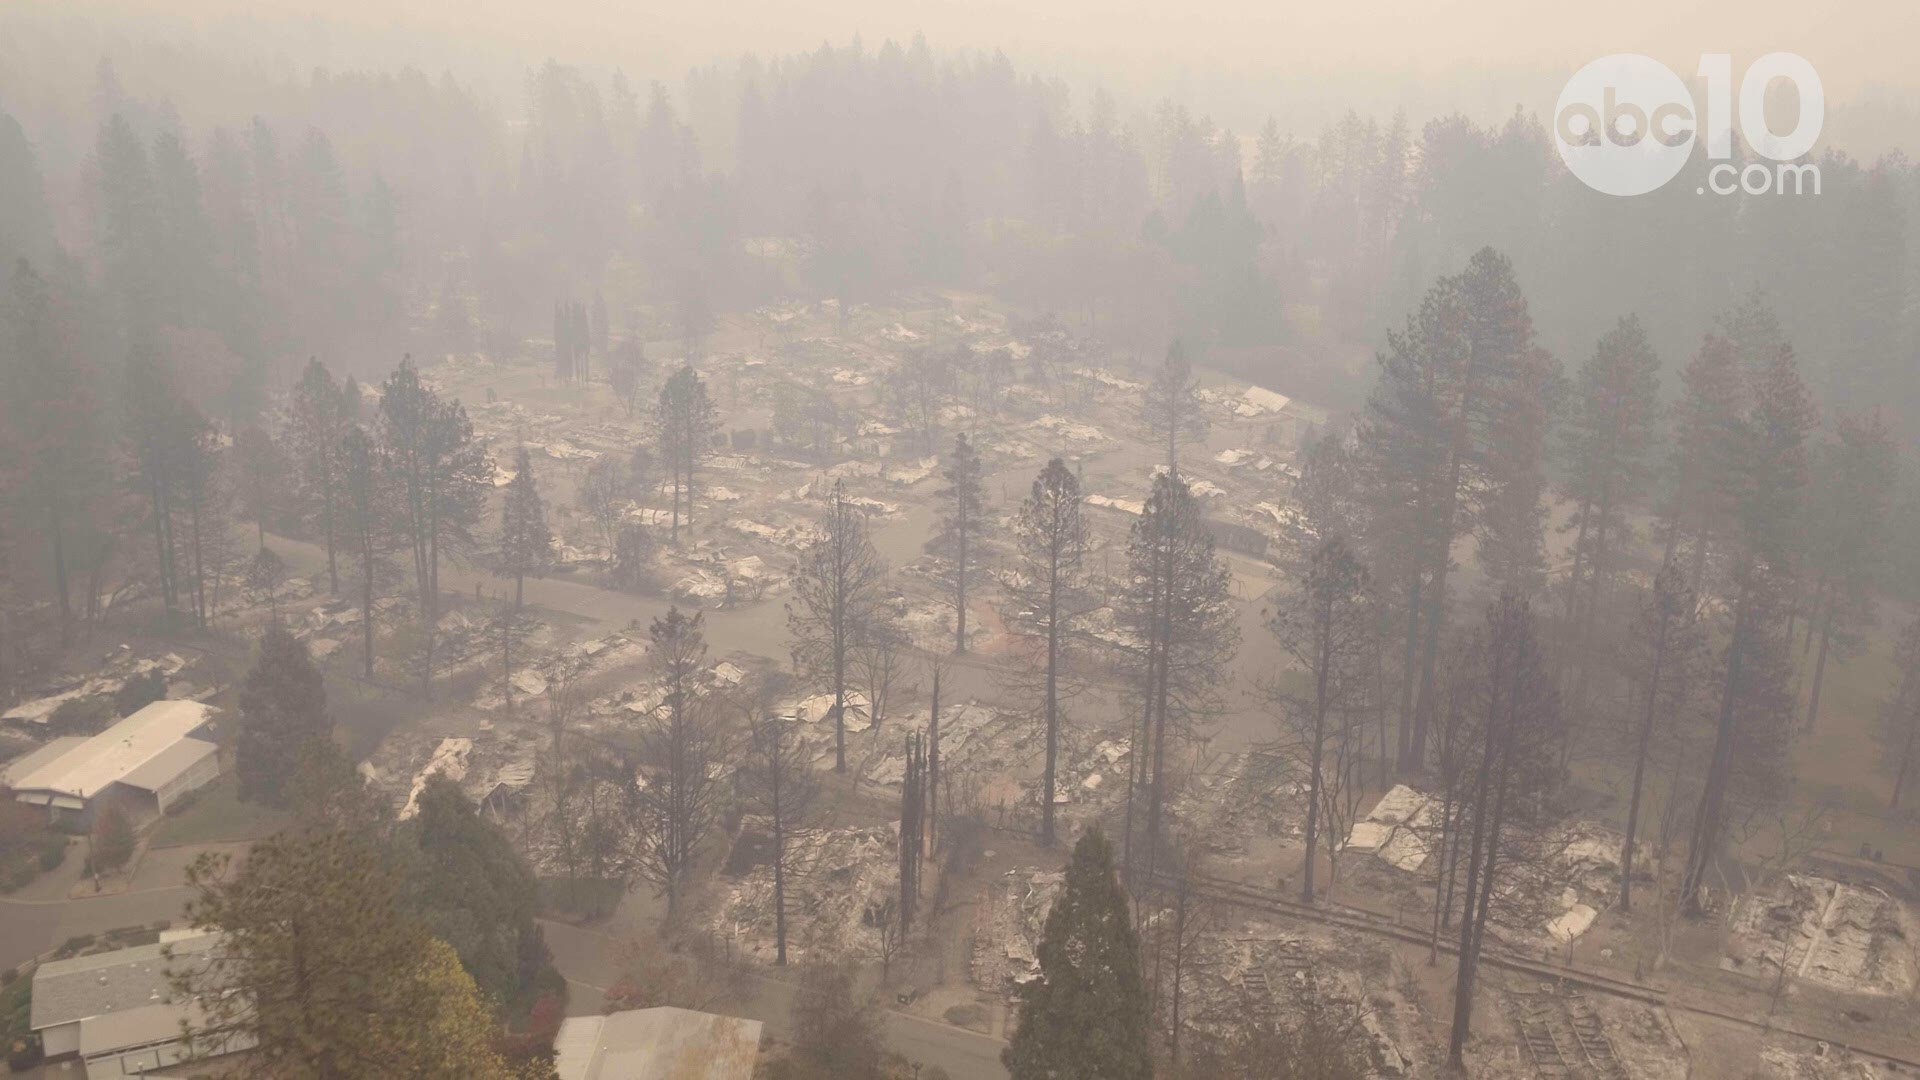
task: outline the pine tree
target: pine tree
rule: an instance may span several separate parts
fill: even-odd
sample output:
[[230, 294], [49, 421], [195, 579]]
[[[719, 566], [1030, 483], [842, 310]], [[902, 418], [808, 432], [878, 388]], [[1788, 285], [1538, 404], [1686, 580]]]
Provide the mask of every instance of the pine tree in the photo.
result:
[[[1720, 853], [1733, 813], [1782, 798], [1786, 782], [1786, 757], [1795, 703], [1790, 687], [1791, 667], [1784, 627], [1789, 610], [1800, 507], [1808, 471], [1806, 440], [1816, 418], [1813, 403], [1800, 377], [1792, 348], [1770, 336], [1760, 337], [1765, 347], [1753, 350], [1757, 361], [1749, 370], [1749, 408], [1738, 418], [1725, 453], [1732, 466], [1728, 520], [1732, 622], [1724, 653], [1723, 674], [1712, 755], [1693, 826], [1681, 888], [1682, 903], [1697, 911], [1708, 872]], [[1741, 337], [1730, 334], [1730, 343], [1741, 349]]]
[[515, 578], [514, 608], [517, 612], [522, 605], [524, 577], [543, 573], [551, 560], [552, 537], [547, 522], [544, 504], [536, 486], [530, 453], [525, 446], [516, 449], [514, 477], [507, 486], [503, 502], [501, 531], [498, 546], [499, 571]]
[[496, 825], [480, 815], [456, 782], [438, 774], [430, 779], [418, 798], [418, 814], [400, 831], [400, 842], [411, 885], [410, 906], [430, 932], [453, 947], [461, 963], [483, 995], [505, 1007], [530, 1004], [538, 979], [548, 975], [549, 957], [535, 917], [538, 906], [537, 886], [532, 870]]
[[1837, 646], [1843, 659], [1864, 651], [1856, 629], [1873, 623], [1875, 602], [1874, 591], [1884, 566], [1893, 496], [1899, 481], [1900, 453], [1889, 427], [1879, 413], [1840, 416], [1833, 438], [1817, 448], [1807, 502], [1805, 552], [1813, 587], [1807, 642], [1818, 641], [1804, 726], [1811, 731], [1818, 717], [1829, 657]]
[[343, 831], [289, 830], [256, 843], [236, 869], [226, 854], [204, 854], [187, 871], [189, 925], [221, 934], [212, 951], [175, 956], [168, 971], [175, 994], [203, 1005], [184, 1031], [190, 1059], [245, 1049], [250, 1074], [274, 1078], [353, 1080], [508, 1080], [508, 1069], [491, 1047], [495, 1027], [453, 948], [436, 940], [403, 909], [404, 882], [386, 853], [366, 837]]
[[[1276, 610], [1268, 628], [1309, 680], [1312, 689], [1298, 694], [1277, 693], [1287, 728], [1305, 758], [1308, 783], [1301, 898], [1306, 904], [1314, 902], [1316, 865], [1325, 807], [1331, 796], [1349, 785], [1354, 756], [1340, 751], [1353, 749], [1355, 732], [1371, 704], [1374, 617], [1369, 604], [1370, 583], [1366, 569], [1348, 542], [1336, 535], [1324, 540], [1311, 556], [1301, 586]], [[1326, 843], [1329, 848], [1342, 842], [1337, 836]], [[1331, 748], [1336, 760], [1327, 760]]]
[[342, 392], [325, 366], [316, 358], [309, 360], [289, 399], [289, 439], [308, 500], [320, 522], [328, 561], [329, 591], [338, 594], [339, 584], [336, 556], [336, 515], [341, 453], [346, 430]]
[[1746, 386], [1738, 355], [1730, 340], [1710, 333], [1682, 371], [1683, 392], [1674, 417], [1675, 443], [1661, 525], [1665, 535], [1663, 564], [1675, 560], [1684, 541], [1691, 545], [1687, 587], [1701, 590], [1708, 551], [1732, 531], [1731, 515], [1741, 415], [1746, 407]]
[[1895, 647], [1894, 657], [1899, 673], [1899, 682], [1881, 710], [1879, 733], [1886, 767], [1893, 777], [1888, 809], [1898, 811], [1904, 794], [1916, 767], [1920, 765], [1920, 619], [1916, 619], [1904, 628]]
[[375, 593], [382, 586], [381, 578], [391, 570], [387, 561], [400, 534], [396, 521], [402, 510], [381, 449], [363, 427], [356, 423], [349, 426], [341, 444], [341, 528], [357, 564], [356, 583], [360, 599], [363, 646], [363, 676], [370, 680], [374, 675]]
[[1042, 843], [1051, 846], [1055, 839], [1055, 803], [1061, 712], [1061, 672], [1074, 621], [1090, 607], [1083, 566], [1089, 543], [1081, 487], [1073, 472], [1056, 456], [1040, 473], [1017, 513], [1014, 526], [1018, 560], [1016, 572], [1008, 577], [1009, 602], [1006, 621], [1034, 639], [1032, 667], [1037, 668], [1046, 746], [1042, 782]]
[[0, 389], [4, 389], [4, 414], [11, 434], [5, 443], [13, 463], [7, 500], [32, 515], [49, 553], [63, 641], [72, 627], [71, 575], [76, 564], [74, 552], [85, 525], [107, 495], [108, 463], [102, 450], [97, 401], [89, 385], [89, 372], [76, 350], [75, 329], [52, 289], [24, 259], [11, 269], [11, 349], [0, 371]]
[[673, 606], [664, 618], [654, 620], [649, 631], [655, 675], [665, 694], [642, 731], [638, 772], [645, 782], [636, 795], [644, 827], [639, 869], [666, 897], [669, 920], [677, 913], [685, 882], [699, 845], [714, 822], [720, 806], [720, 787], [715, 783], [714, 767], [727, 758], [714, 702], [703, 694], [699, 684], [706, 657], [702, 614], [685, 615]]
[[1208, 423], [1197, 396], [1198, 380], [1193, 375], [1182, 344], [1175, 340], [1169, 347], [1163, 362], [1143, 392], [1139, 408], [1140, 418], [1151, 438], [1167, 447], [1167, 467], [1177, 472], [1179, 445], [1205, 439]]
[[261, 640], [259, 654], [239, 691], [240, 724], [235, 765], [241, 799], [285, 807], [288, 787], [298, 767], [300, 750], [309, 740], [330, 738], [332, 722], [327, 710], [325, 686], [304, 645], [277, 621], [270, 623]]
[[1646, 788], [1646, 771], [1659, 735], [1665, 745], [1673, 742], [1674, 728], [1698, 701], [1707, 645], [1696, 596], [1686, 588], [1684, 572], [1672, 563], [1661, 571], [1641, 603], [1631, 640], [1631, 654], [1640, 714], [1634, 741], [1634, 770], [1621, 861], [1620, 909], [1630, 911], [1633, 870], [1641, 810]]
[[1581, 683], [1572, 696], [1575, 709], [1584, 705], [1584, 683], [1592, 664], [1593, 635], [1605, 584], [1613, 572], [1616, 552], [1632, 541], [1629, 514], [1646, 495], [1651, 478], [1650, 457], [1660, 417], [1658, 394], [1660, 363], [1636, 317], [1626, 317], [1604, 336], [1578, 373], [1565, 444], [1567, 474], [1561, 489], [1574, 509], [1564, 529], [1576, 533], [1566, 588], [1569, 657], [1580, 665]]
[[1064, 885], [1049, 911], [1037, 952], [1041, 974], [1019, 990], [1018, 1028], [1001, 1058], [1015, 1080], [1148, 1080], [1154, 1073], [1148, 1038], [1152, 1026], [1136, 934], [1128, 900], [1115, 875], [1112, 847], [1095, 827], [1080, 836], [1067, 867]]
[[392, 473], [403, 510], [399, 520], [412, 549], [418, 604], [424, 643], [421, 671], [423, 690], [431, 691], [436, 630], [439, 616], [438, 570], [443, 556], [459, 555], [473, 543], [472, 527], [477, 523], [491, 485], [492, 466], [481, 443], [476, 442], [465, 409], [456, 401], [445, 400], [422, 384], [410, 357], [404, 360], [382, 387], [379, 427], [384, 461]]
[[971, 560], [971, 545], [983, 514], [982, 464], [965, 433], [956, 435], [953, 449], [943, 469], [946, 486], [936, 494], [945, 505], [938, 541], [951, 549], [953, 601], [956, 613], [956, 653], [967, 652], [967, 598]]
[[1123, 623], [1140, 646], [1132, 659], [1143, 690], [1142, 726], [1131, 738], [1135, 766], [1128, 799], [1127, 856], [1131, 864], [1133, 804], [1137, 788], [1146, 790], [1146, 878], [1151, 880], [1163, 838], [1163, 808], [1172, 795], [1168, 738], [1187, 738], [1199, 722], [1216, 710], [1223, 672], [1239, 646], [1239, 631], [1231, 600], [1231, 571], [1216, 555], [1213, 538], [1187, 484], [1172, 473], [1157, 474], [1141, 518], [1135, 521], [1128, 542], [1128, 577], [1117, 605]]
[[1449, 1065], [1459, 1071], [1470, 1030], [1479, 966], [1494, 898], [1505, 894], [1518, 868], [1546, 857], [1528, 838], [1529, 829], [1515, 827], [1560, 779], [1554, 752], [1561, 733], [1558, 699], [1543, 662], [1531, 612], [1524, 600], [1510, 590], [1489, 607], [1486, 625], [1465, 654], [1464, 684], [1469, 698], [1470, 775], [1460, 810], [1461, 834], [1455, 841], [1455, 861], [1464, 856], [1466, 871], [1459, 930]]
[[819, 792], [818, 778], [800, 745], [795, 726], [788, 718], [774, 715], [774, 704], [786, 691], [786, 676], [771, 680], [748, 700], [747, 724], [750, 737], [743, 765], [746, 804], [765, 818], [771, 835], [767, 860], [773, 876], [773, 895], [777, 965], [787, 965], [788, 923], [787, 885], [795, 870], [795, 853], [790, 841], [796, 831], [808, 827]]
[[707, 393], [705, 383], [691, 366], [684, 366], [669, 377], [661, 388], [652, 421], [653, 437], [659, 459], [667, 468], [673, 486], [672, 539], [677, 546], [684, 502], [686, 522], [691, 526], [694, 475], [700, 464], [711, 453], [713, 432], [717, 423], [717, 412]]
[[1390, 333], [1380, 360], [1380, 376], [1369, 398], [1363, 439], [1378, 486], [1372, 502], [1381, 512], [1370, 531], [1404, 548], [1387, 561], [1405, 575], [1406, 633], [1402, 671], [1400, 761], [1402, 769], [1418, 768], [1425, 760], [1427, 724], [1438, 706], [1435, 679], [1454, 543], [1469, 531], [1479, 535], [1483, 570], [1500, 585], [1531, 589], [1539, 577], [1541, 462], [1546, 426], [1544, 392], [1553, 382], [1553, 361], [1535, 344], [1532, 320], [1507, 257], [1483, 247], [1460, 273], [1436, 281], [1402, 331]]

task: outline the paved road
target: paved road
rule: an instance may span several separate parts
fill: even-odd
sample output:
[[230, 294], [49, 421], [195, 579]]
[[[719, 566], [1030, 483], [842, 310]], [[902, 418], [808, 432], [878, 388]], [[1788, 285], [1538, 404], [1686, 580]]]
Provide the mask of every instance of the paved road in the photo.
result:
[[[1009, 1075], [998, 1059], [1005, 1044], [999, 1039], [934, 1020], [889, 1009], [882, 1012], [882, 1033], [888, 1047], [914, 1063], [941, 1067], [956, 1080], [1003, 1080]], [[618, 976], [614, 938], [604, 932], [543, 920], [544, 933], [557, 968], [568, 981], [572, 994], [568, 1011], [572, 1016], [597, 1013], [604, 988]], [[754, 976], [754, 991], [750, 997], [731, 1006], [739, 1015], [762, 1021], [775, 1036], [791, 1037], [790, 1017], [795, 985], [773, 978]]]

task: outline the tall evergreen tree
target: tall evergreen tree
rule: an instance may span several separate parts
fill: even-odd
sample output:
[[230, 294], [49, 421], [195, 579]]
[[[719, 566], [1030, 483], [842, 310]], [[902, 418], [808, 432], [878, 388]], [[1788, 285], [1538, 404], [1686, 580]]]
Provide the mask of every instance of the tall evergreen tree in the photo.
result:
[[90, 373], [77, 353], [73, 325], [49, 286], [24, 259], [11, 269], [11, 348], [0, 374], [10, 435], [7, 444], [13, 463], [6, 485], [24, 520], [32, 520], [49, 556], [63, 639], [72, 622], [71, 579], [76, 566], [75, 545], [106, 493], [108, 463], [102, 451], [97, 400], [89, 384]]
[[509, 1068], [490, 1047], [495, 1028], [453, 949], [433, 938], [403, 907], [404, 883], [388, 856], [369, 839], [349, 832], [290, 830], [256, 843], [236, 869], [225, 854], [205, 854], [188, 869], [187, 884], [195, 893], [185, 909], [190, 925], [221, 934], [211, 952], [179, 955], [169, 967], [174, 992], [203, 1005], [184, 1030], [190, 1057], [211, 1057], [244, 1049], [249, 1074], [281, 1080], [377, 1080], [509, 1080]]
[[384, 459], [395, 476], [403, 510], [401, 522], [412, 549], [424, 647], [421, 674], [423, 688], [431, 689], [439, 605], [438, 570], [443, 556], [458, 555], [473, 544], [472, 528], [483, 511], [493, 469], [482, 445], [476, 442], [465, 409], [456, 401], [445, 400], [422, 384], [410, 358], [404, 360], [383, 386], [380, 405], [380, 430]]
[[1128, 576], [1118, 603], [1121, 619], [1139, 646], [1132, 658], [1142, 690], [1142, 726], [1131, 738], [1135, 763], [1128, 801], [1127, 858], [1133, 860], [1132, 836], [1133, 804], [1138, 790], [1145, 789], [1146, 876], [1151, 880], [1164, 836], [1163, 814], [1171, 792], [1169, 736], [1183, 739], [1218, 706], [1218, 687], [1239, 643], [1239, 631], [1231, 600], [1231, 571], [1216, 557], [1213, 537], [1187, 484], [1169, 471], [1156, 476], [1141, 518], [1135, 520], [1128, 542]]
[[717, 422], [717, 411], [708, 396], [705, 383], [691, 366], [684, 366], [666, 379], [661, 389], [652, 420], [653, 436], [660, 462], [666, 466], [673, 488], [672, 519], [672, 539], [677, 546], [684, 503], [687, 523], [691, 526], [695, 471], [712, 452], [712, 438]]
[[1480, 534], [1483, 568], [1500, 584], [1528, 587], [1538, 575], [1540, 512], [1540, 457], [1546, 429], [1541, 395], [1552, 382], [1552, 361], [1536, 346], [1531, 318], [1507, 257], [1483, 247], [1460, 273], [1437, 280], [1403, 330], [1390, 333], [1367, 409], [1363, 441], [1379, 486], [1372, 499], [1380, 514], [1371, 532], [1396, 538], [1405, 551], [1390, 561], [1405, 574], [1406, 639], [1403, 651], [1399, 761], [1403, 769], [1416, 768], [1425, 760], [1428, 722], [1437, 707], [1435, 679], [1454, 543], [1469, 531]]
[[516, 449], [514, 477], [507, 486], [503, 502], [501, 531], [498, 547], [499, 571], [515, 578], [514, 608], [522, 607], [524, 578], [530, 574], [537, 576], [546, 570], [551, 558], [552, 537], [546, 519], [545, 507], [536, 485], [530, 453], [525, 446]]
[[1040, 473], [1018, 511], [1014, 524], [1018, 561], [1016, 572], [1008, 576], [1009, 607], [1007, 621], [1035, 639], [1033, 666], [1038, 668], [1046, 750], [1042, 781], [1042, 842], [1050, 847], [1055, 839], [1055, 804], [1062, 696], [1061, 679], [1063, 662], [1075, 621], [1089, 606], [1083, 569], [1089, 538], [1080, 483], [1061, 458], [1054, 457]]
[[[1749, 375], [1749, 407], [1730, 434], [1732, 444], [1721, 451], [1733, 464], [1729, 520], [1731, 628], [1728, 632], [1713, 749], [1693, 827], [1681, 889], [1682, 902], [1697, 911], [1709, 871], [1720, 854], [1733, 813], [1784, 797], [1787, 748], [1794, 706], [1785, 625], [1792, 593], [1800, 503], [1808, 475], [1806, 441], [1816, 415], [1790, 346], [1766, 337]], [[1729, 340], [1738, 349], [1743, 343], [1730, 325]]]
[[1017, 1028], [1001, 1059], [1015, 1080], [1149, 1080], [1154, 1072], [1148, 1037], [1152, 1024], [1136, 934], [1128, 900], [1115, 875], [1112, 847], [1096, 827], [1088, 829], [1076, 843], [1063, 885], [1047, 916], [1037, 952], [1040, 974], [1020, 989]]
[[400, 844], [410, 886], [409, 905], [432, 934], [451, 945], [482, 994], [504, 1008], [528, 1005], [543, 978], [551, 982], [550, 959], [535, 917], [538, 909], [537, 885], [532, 870], [496, 825], [480, 815], [457, 783], [440, 774], [429, 779], [418, 800], [418, 813], [400, 832]]
[[1812, 586], [1812, 607], [1808, 617], [1808, 643], [1817, 642], [1805, 724], [1810, 731], [1818, 719], [1828, 662], [1837, 645], [1843, 659], [1863, 650], [1857, 630], [1874, 622], [1874, 592], [1884, 569], [1893, 496], [1899, 480], [1900, 454], [1891, 430], [1879, 413], [1841, 415], [1832, 438], [1818, 447], [1813, 459], [1806, 514], [1805, 569]]
[[1892, 695], [1882, 707], [1879, 732], [1884, 757], [1882, 763], [1893, 779], [1888, 809], [1897, 811], [1916, 768], [1920, 766], [1920, 619], [1916, 619], [1904, 628], [1895, 647], [1894, 658], [1900, 676]]
[[241, 799], [285, 807], [289, 786], [299, 766], [301, 749], [311, 740], [330, 738], [332, 728], [323, 681], [305, 646], [277, 621], [270, 623], [261, 640], [259, 654], [239, 691], [240, 720], [235, 766]]
[[715, 704], [699, 686], [706, 655], [702, 613], [689, 617], [672, 606], [665, 617], [654, 621], [649, 629], [655, 673], [664, 695], [641, 734], [639, 773], [644, 782], [636, 794], [643, 827], [639, 869], [666, 896], [668, 919], [676, 915], [697, 848], [713, 824], [720, 806], [720, 789], [715, 780], [714, 768], [727, 758]]
[[318, 358], [310, 358], [291, 394], [288, 407], [288, 432], [308, 503], [320, 525], [327, 556], [330, 592], [339, 593], [336, 545], [339, 475], [347, 421], [344, 415], [342, 389]]
[[[1567, 577], [1568, 648], [1584, 679], [1592, 663], [1593, 634], [1604, 587], [1614, 569], [1618, 551], [1632, 540], [1629, 514], [1645, 496], [1651, 480], [1651, 455], [1661, 414], [1658, 402], [1659, 362], [1637, 317], [1622, 318], [1600, 341], [1576, 377], [1564, 449], [1567, 471], [1561, 490], [1574, 509], [1564, 529], [1574, 532], [1573, 561]], [[1584, 703], [1584, 693], [1577, 689], [1572, 696], [1575, 709]]]
[[[1324, 540], [1311, 556], [1301, 586], [1276, 610], [1268, 628], [1310, 681], [1310, 690], [1279, 695], [1286, 727], [1305, 759], [1308, 783], [1301, 899], [1308, 904], [1315, 900], [1316, 858], [1322, 842], [1323, 805], [1330, 791], [1345, 784], [1349, 761], [1328, 762], [1329, 747], [1350, 747], [1354, 740], [1346, 736], [1360, 726], [1371, 703], [1374, 617], [1369, 605], [1370, 584], [1366, 569], [1348, 542], [1336, 535]], [[1337, 836], [1327, 841], [1329, 846], [1343, 842]]]
[[1140, 418], [1152, 439], [1166, 446], [1168, 467], [1177, 472], [1179, 445], [1205, 440], [1208, 422], [1197, 396], [1198, 380], [1193, 375], [1183, 345], [1177, 339], [1169, 347], [1164, 360], [1143, 392], [1139, 406]]
[[964, 432], [955, 436], [953, 449], [942, 471], [947, 485], [936, 494], [944, 503], [939, 541], [950, 549], [956, 623], [956, 653], [967, 652], [967, 599], [973, 540], [983, 515], [982, 462]]
[[360, 601], [364, 677], [371, 680], [374, 674], [374, 597], [389, 569], [388, 558], [403, 533], [397, 522], [403, 509], [385, 462], [383, 450], [360, 424], [350, 424], [341, 443], [341, 530], [356, 561], [355, 579]]

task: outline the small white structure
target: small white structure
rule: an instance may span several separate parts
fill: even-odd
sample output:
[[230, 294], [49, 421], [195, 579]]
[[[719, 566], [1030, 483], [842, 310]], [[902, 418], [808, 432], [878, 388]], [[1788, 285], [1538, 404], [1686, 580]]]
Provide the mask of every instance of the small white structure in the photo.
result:
[[672, 1007], [658, 1007], [598, 1015], [565, 1019], [555, 1040], [555, 1066], [560, 1080], [675, 1080], [682, 1077], [699, 1077], [705, 1080], [750, 1080], [756, 1064], [762, 1027], [761, 1021], [735, 1018]]
[[131, 797], [136, 807], [158, 815], [181, 796], [214, 780], [219, 774], [218, 746], [205, 736], [215, 709], [193, 700], [164, 700], [151, 703], [95, 736], [58, 738], [10, 765], [0, 776], [0, 782], [14, 790], [18, 801], [48, 808], [49, 816], [59, 821], [86, 818], [102, 796]]

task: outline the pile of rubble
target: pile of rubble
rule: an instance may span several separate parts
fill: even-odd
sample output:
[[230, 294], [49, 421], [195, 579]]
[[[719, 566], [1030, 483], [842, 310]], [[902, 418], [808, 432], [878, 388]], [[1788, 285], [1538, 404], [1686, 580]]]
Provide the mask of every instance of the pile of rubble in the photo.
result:
[[1772, 981], [1782, 975], [1839, 992], [1904, 998], [1916, 985], [1913, 916], [1902, 901], [1876, 888], [1808, 875], [1787, 874], [1771, 893], [1742, 896], [1731, 915], [1724, 968]]
[[[790, 835], [785, 887], [789, 961], [810, 958], [869, 961], [882, 957], [884, 917], [879, 914], [899, 895], [897, 824], [872, 827], [806, 830]], [[765, 826], [748, 818], [725, 871], [736, 879], [726, 892], [712, 919], [714, 931], [757, 960], [772, 961], [776, 954], [773, 871], [766, 858], [771, 846], [754, 841]]]
[[[649, 650], [649, 643], [626, 632], [615, 632], [598, 638], [573, 643], [539, 653], [517, 666], [509, 680], [516, 707], [546, 694], [555, 683], [580, 679], [596, 672], [607, 671], [642, 660]], [[491, 711], [506, 707], [505, 688], [497, 677], [489, 680], [471, 704], [476, 708]], [[515, 650], [530, 653], [539, 643], [524, 636], [516, 640]]]
[[[1567, 945], [1585, 934], [1619, 894], [1619, 858], [1624, 838], [1620, 833], [1596, 823], [1580, 821], [1561, 824], [1531, 839], [1540, 857], [1512, 866], [1508, 886], [1492, 916], [1506, 936], [1542, 944]], [[1364, 818], [1352, 825], [1343, 849], [1369, 855], [1401, 875], [1429, 874], [1432, 850], [1440, 841], [1442, 805], [1439, 799], [1402, 784], [1387, 792]]]
[[999, 880], [988, 884], [977, 908], [972, 940], [971, 973], [976, 987], [991, 993], [1007, 993], [1039, 976], [1037, 953], [1047, 915], [1064, 884], [1064, 872], [1022, 868], [1007, 871]]
[[[38, 696], [17, 704], [0, 715], [0, 720], [35, 728], [47, 725], [60, 706], [70, 701], [117, 694], [131, 678], [157, 673], [171, 684], [191, 663], [174, 652], [154, 657], [136, 657], [124, 644], [110, 653], [99, 670], [87, 676], [64, 676], [45, 682], [33, 690]], [[165, 696], [175, 698], [197, 698], [207, 693], [190, 687], [169, 688]]]

